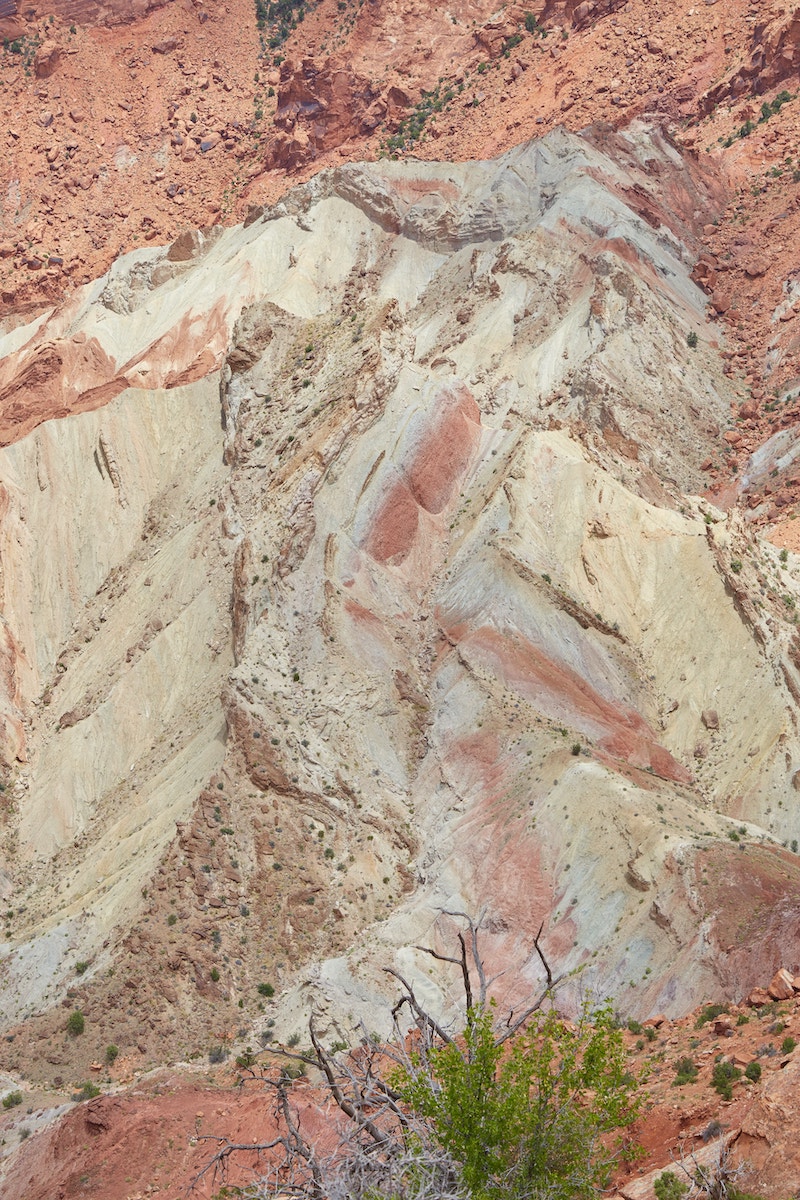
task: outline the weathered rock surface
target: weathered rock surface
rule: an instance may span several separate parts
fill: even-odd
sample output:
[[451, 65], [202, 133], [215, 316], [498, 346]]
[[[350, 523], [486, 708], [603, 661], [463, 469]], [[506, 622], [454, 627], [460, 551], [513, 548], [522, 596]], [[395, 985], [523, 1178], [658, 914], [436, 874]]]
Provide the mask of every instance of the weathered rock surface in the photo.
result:
[[[445, 909], [490, 910], [489, 961], [522, 964], [503, 984], [513, 991], [536, 973], [528, 939], [546, 916], [548, 953], [604, 993], [621, 994], [637, 1014], [675, 1013], [720, 986], [737, 998], [780, 965], [785, 937], [795, 934], [798, 865], [780, 843], [797, 835], [790, 799], [799, 749], [793, 713], [799, 686], [783, 605], [750, 598], [776, 558], [735, 513], [727, 521], [696, 499], [709, 440], [726, 425], [729, 385], [713, 347], [687, 348], [685, 330], [697, 327], [703, 297], [690, 280], [692, 213], [707, 196], [705, 179], [649, 127], [601, 143], [558, 132], [487, 164], [356, 164], [322, 174], [246, 226], [131, 254], [66, 306], [4, 338], [6, 450], [2, 452], [4, 608], [9, 637], [3, 706], [8, 797], [3, 862], [16, 912], [4, 952], [3, 1003], [7, 1023], [37, 1011], [43, 1038], [76, 958], [93, 962], [80, 991], [99, 1023], [80, 1053], [100, 1057], [129, 986], [151, 995], [160, 1015], [138, 1051], [144, 1058], [177, 1037], [168, 1006], [184, 1008], [183, 1036], [203, 1028], [202, 1003], [248, 1012], [264, 965], [285, 990], [275, 1033], [288, 1036], [315, 997], [332, 1029], [350, 1015], [380, 1024], [379, 966], [394, 954], [441, 1007], [448, 995], [409, 951]], [[727, 882], [770, 887], [768, 918], [755, 939], [738, 932]], [[40, 398], [72, 362], [57, 421]], [[148, 980], [137, 960], [159, 958], [165, 965]], [[108, 938], [118, 929], [133, 931], [118, 952]], [[729, 813], [746, 822], [731, 847]], [[309, 989], [300, 968], [322, 958]]]

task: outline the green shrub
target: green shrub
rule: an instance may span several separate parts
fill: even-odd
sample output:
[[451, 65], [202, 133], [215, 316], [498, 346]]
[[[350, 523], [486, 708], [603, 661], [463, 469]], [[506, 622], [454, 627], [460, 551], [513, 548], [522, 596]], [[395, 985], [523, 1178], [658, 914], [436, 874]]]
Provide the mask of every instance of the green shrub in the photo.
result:
[[725, 1004], [708, 1004], [703, 1007], [695, 1023], [695, 1028], [700, 1029], [705, 1024], [715, 1019], [720, 1015], [729, 1013], [729, 1006]]
[[119, 1054], [119, 1048], [114, 1044], [109, 1044], [106, 1049], [105, 1056], [106, 1063], [110, 1065], [114, 1063]]
[[218, 982], [220, 978], [220, 973], [217, 967], [213, 967], [210, 973], [210, 977], [213, 982]]
[[797, 1044], [796, 1040], [791, 1036], [787, 1036], [783, 1041], [781, 1047], [782, 1053], [785, 1055], [791, 1053], [795, 1048]]
[[86, 961], [80, 961], [75, 964], [75, 970], [78, 975], [83, 975], [89, 967], [89, 963]]
[[7, 1110], [20, 1105], [23, 1103], [23, 1097], [21, 1091], [12, 1091], [5, 1096], [2, 1101], [3, 1108]]
[[697, 1079], [698, 1071], [694, 1061], [689, 1057], [682, 1057], [676, 1064], [676, 1074], [673, 1082], [673, 1086], [682, 1086], [693, 1082]]
[[177, 922], [177, 915], [174, 913], [170, 913], [167, 919], [167, 924], [170, 926], [174, 926]]
[[97, 1085], [92, 1082], [85, 1082], [79, 1091], [72, 1094], [71, 1099], [75, 1102], [80, 1102], [94, 1098], [100, 1095], [101, 1090]]
[[509, 1052], [495, 1041], [491, 1006], [471, 1008], [464, 1036], [465, 1050], [452, 1042], [432, 1051], [428, 1060], [412, 1056], [412, 1070], [398, 1071], [391, 1081], [415, 1114], [429, 1122], [436, 1140], [456, 1164], [466, 1193], [479, 1200], [501, 1200], [506, 1197], [544, 1195], [550, 1200], [571, 1200], [595, 1195], [595, 1188], [605, 1180], [613, 1154], [601, 1141], [601, 1134], [628, 1125], [636, 1116], [635, 1082], [626, 1071], [624, 1045], [609, 1004], [591, 1015], [586, 1006], [577, 1026], [566, 1025], [555, 1012], [537, 1013], [527, 1031], [519, 1035]]
[[714, 1065], [712, 1076], [712, 1086], [723, 1099], [728, 1100], [732, 1099], [732, 1083], [741, 1077], [742, 1072], [730, 1062], [719, 1062]]
[[68, 1019], [66, 1028], [69, 1035], [76, 1037], [83, 1034], [85, 1029], [85, 1018], [80, 1010], [74, 1010], [70, 1015]]
[[642, 1027], [640, 1023], [633, 1018], [629, 1018], [627, 1022], [627, 1027], [630, 1032], [637, 1035], [642, 1034]]
[[744, 1072], [746, 1077], [753, 1082], [757, 1082], [761, 1079], [762, 1070], [761, 1065], [756, 1060], [752, 1060], [746, 1067]]
[[688, 1185], [680, 1180], [672, 1171], [664, 1171], [654, 1182], [654, 1192], [657, 1200], [681, 1200], [688, 1190]]
[[644, 1026], [643, 1031], [644, 1035], [647, 1039], [651, 1043], [657, 1039], [657, 1031], [655, 1027], [651, 1026]]
[[524, 18], [524, 27], [527, 32], [543, 38], [546, 37], [549, 31], [541, 25], [535, 15], [531, 11], [526, 11]]
[[686, 341], [689, 348], [695, 349], [697, 348], [699, 339], [696, 331], [692, 330], [687, 334]]
[[257, 990], [259, 994], [266, 997], [270, 997], [274, 996], [275, 990], [274, 986], [271, 983], [263, 982], [258, 984]]

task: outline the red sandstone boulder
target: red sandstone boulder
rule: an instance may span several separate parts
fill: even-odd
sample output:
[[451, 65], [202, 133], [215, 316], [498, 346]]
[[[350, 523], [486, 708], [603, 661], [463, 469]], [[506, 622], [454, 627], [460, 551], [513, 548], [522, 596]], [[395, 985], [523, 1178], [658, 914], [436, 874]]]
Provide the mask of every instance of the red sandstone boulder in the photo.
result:
[[771, 998], [778, 1001], [792, 998], [794, 994], [793, 978], [786, 969], [781, 968], [776, 973], [769, 985], [767, 989]]
[[35, 76], [40, 79], [49, 78], [57, 69], [61, 61], [61, 50], [57, 43], [51, 40], [45, 40], [35, 53], [33, 66]]

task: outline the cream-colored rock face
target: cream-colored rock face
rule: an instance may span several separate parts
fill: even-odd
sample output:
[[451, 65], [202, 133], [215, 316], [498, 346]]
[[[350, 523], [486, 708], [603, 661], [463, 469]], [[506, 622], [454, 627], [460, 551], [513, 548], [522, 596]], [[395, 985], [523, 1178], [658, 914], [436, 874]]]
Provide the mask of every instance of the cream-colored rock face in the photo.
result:
[[[684, 1009], [712, 986], [720, 952], [693, 873], [699, 847], [738, 829], [771, 848], [800, 835], [791, 782], [800, 760], [794, 708], [800, 685], [792, 656], [794, 567], [751, 536], [738, 512], [726, 517], [698, 499], [707, 448], [726, 428], [733, 393], [712, 347], [688, 348], [686, 330], [702, 328], [703, 297], [689, 280], [690, 254], [666, 227], [656, 228], [626, 204], [666, 173], [688, 187], [688, 172], [671, 150], [638, 126], [630, 135], [627, 167], [611, 164], [586, 141], [559, 133], [489, 164], [361, 164], [320, 176], [256, 222], [209, 238], [188, 263], [148, 251], [121, 261], [68, 312], [55, 312], [12, 348], [24, 364], [44, 340], [96, 339], [95, 361], [126, 390], [98, 411], [47, 422], [0, 455], [5, 507], [0, 536], [9, 663], [5, 697], [7, 758], [14, 757], [2, 868], [26, 916], [10, 945], [5, 977], [32, 1008], [55, 996], [68, 956], [125, 926], [181, 821], [214, 771], [224, 770], [244, 848], [233, 873], [245, 899], [274, 864], [249, 838], [267, 813], [311, 840], [306, 861], [268, 911], [298, 984], [277, 1016], [277, 1033], [293, 1032], [310, 994], [335, 1029], [354, 1017], [381, 1026], [381, 964], [394, 960], [439, 1009], [453, 1000], [446, 973], [412, 946], [451, 936], [454, 912], [485, 913], [487, 963], [512, 999], [538, 980], [531, 938], [544, 920], [548, 955], [561, 970], [584, 965], [582, 982], [638, 1011]], [[316, 901], [316, 942], [301, 941], [310, 919], [298, 877]]]
[[[6, 619], [18, 645], [19, 704], [26, 717], [27, 762], [18, 764], [12, 788], [17, 820], [5, 847], [6, 869], [15, 885], [10, 901], [25, 907], [33, 942], [9, 966], [19, 1003], [33, 1000], [23, 982], [32, 961], [41, 959], [38, 942], [51, 946], [53, 922], [66, 929], [64, 953], [96, 946], [141, 899], [141, 887], [174, 835], [175, 822], [188, 816], [198, 791], [224, 758], [225, 724], [220, 701], [221, 684], [230, 662], [228, 551], [220, 535], [215, 506], [224, 483], [218, 381], [214, 376], [191, 387], [164, 392], [127, 391], [102, 410], [41, 425], [30, 437], [0, 452], [0, 482], [7, 502], [1, 535]], [[61, 973], [48, 955], [33, 977], [51, 987]]]

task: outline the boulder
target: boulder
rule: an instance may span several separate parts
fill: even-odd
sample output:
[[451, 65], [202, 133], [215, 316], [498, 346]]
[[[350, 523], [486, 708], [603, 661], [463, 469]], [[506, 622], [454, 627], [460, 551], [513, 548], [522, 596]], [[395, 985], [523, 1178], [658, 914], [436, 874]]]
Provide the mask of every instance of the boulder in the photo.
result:
[[178, 39], [176, 35], [172, 34], [160, 40], [151, 47], [154, 54], [165, 55], [175, 50], [178, 46]]
[[793, 976], [785, 969], [781, 967], [776, 973], [770, 983], [767, 990], [771, 998], [777, 1001], [788, 1000], [794, 996]]
[[49, 78], [57, 69], [61, 61], [61, 50], [57, 43], [51, 40], [45, 40], [35, 53], [33, 66], [35, 76], [40, 79]]

